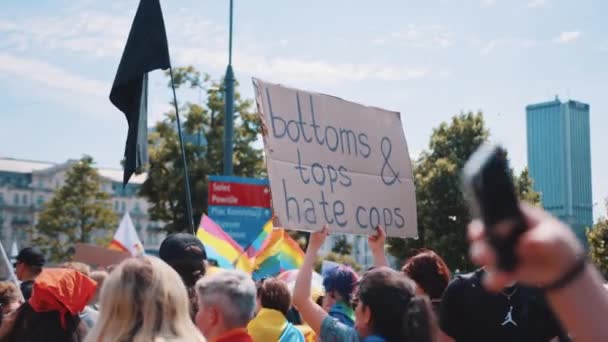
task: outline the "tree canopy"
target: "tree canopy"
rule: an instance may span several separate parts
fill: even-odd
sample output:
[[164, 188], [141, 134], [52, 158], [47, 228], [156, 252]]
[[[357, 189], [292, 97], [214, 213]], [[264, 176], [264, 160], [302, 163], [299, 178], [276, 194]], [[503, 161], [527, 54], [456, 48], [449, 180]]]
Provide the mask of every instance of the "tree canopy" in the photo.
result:
[[[185, 137], [185, 150], [192, 193], [192, 200], [194, 220], [198, 223], [203, 213], [207, 212], [207, 202], [208, 188], [207, 175], [221, 175], [223, 150], [224, 90], [223, 83], [211, 80], [209, 75], [201, 73], [191, 66], [174, 69], [174, 81], [177, 88], [185, 87], [200, 91], [200, 102], [186, 102], [179, 107]], [[149, 211], [152, 220], [158, 220], [166, 223], [164, 229], [169, 232], [186, 231], [189, 226], [186, 208], [186, 202], [182, 159], [176, 127], [175, 111], [165, 113], [165, 118], [156, 124], [154, 131], [149, 133], [149, 161], [148, 176], [139, 193], [151, 203]], [[262, 150], [255, 144], [261, 131], [260, 123], [251, 100], [243, 100], [237, 90], [235, 97], [234, 153], [233, 158], [234, 174], [245, 177], [261, 177], [265, 175]]]
[[[489, 136], [489, 131], [485, 125], [482, 113], [467, 112], [454, 116], [450, 122], [441, 123], [432, 133], [428, 150], [422, 152], [414, 167], [418, 221], [418, 240], [389, 239], [389, 252], [402, 261], [422, 247], [434, 250], [443, 257], [450, 268], [463, 271], [470, 270], [474, 267], [470, 262], [468, 256], [468, 245], [466, 239], [466, 228], [471, 219], [468, 206], [462, 193], [461, 180], [461, 170], [470, 156]], [[515, 186], [520, 198], [535, 203], [539, 202], [541, 196], [532, 189], [532, 181], [526, 169], [515, 180]]]
[[67, 171], [64, 185], [55, 191], [53, 198], [49, 201], [41, 213], [34, 231], [33, 243], [49, 255], [51, 261], [59, 262], [71, 259], [74, 251], [74, 244], [95, 242], [103, 244], [108, 243], [117, 224], [117, 214], [111, 209], [110, 194], [101, 190], [101, 179], [93, 164], [93, 159], [86, 155], [76, 163]]

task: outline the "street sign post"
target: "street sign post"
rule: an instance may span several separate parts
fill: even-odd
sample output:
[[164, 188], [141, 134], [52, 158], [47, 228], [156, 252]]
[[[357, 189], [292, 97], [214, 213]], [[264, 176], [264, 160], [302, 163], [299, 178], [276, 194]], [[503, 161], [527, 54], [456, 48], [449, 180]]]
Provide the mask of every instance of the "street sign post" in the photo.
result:
[[214, 221], [239, 244], [244, 248], [248, 247], [258, 235], [264, 225], [272, 216], [270, 191], [268, 179], [260, 179], [231, 176], [209, 176], [208, 197], [208, 216]]

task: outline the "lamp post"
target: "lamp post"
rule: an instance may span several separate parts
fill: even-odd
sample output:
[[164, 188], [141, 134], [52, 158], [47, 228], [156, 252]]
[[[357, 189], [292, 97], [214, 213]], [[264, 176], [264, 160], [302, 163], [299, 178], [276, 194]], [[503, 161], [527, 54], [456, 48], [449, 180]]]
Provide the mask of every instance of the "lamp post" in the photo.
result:
[[234, 95], [234, 89], [235, 79], [232, 67], [232, 34], [233, 12], [233, 0], [230, 0], [229, 19], [229, 37], [228, 64], [224, 81], [225, 91], [225, 95], [224, 99], [225, 103], [224, 128], [223, 164], [223, 175], [229, 176], [233, 174], [233, 165], [232, 161], [233, 153], [233, 139]]

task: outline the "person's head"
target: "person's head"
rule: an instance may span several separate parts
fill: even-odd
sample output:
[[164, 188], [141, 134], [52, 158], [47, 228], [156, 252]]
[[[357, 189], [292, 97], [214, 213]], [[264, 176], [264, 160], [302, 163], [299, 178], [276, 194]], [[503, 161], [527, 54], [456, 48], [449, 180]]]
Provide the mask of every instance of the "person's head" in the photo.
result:
[[3, 316], [4, 315], [14, 311], [21, 305], [23, 301], [22, 297], [18, 288], [13, 282], [9, 281], [0, 281], [0, 310]]
[[196, 287], [199, 308], [196, 317], [196, 323], [199, 328], [207, 339], [213, 339], [221, 335], [230, 330], [238, 328], [245, 328], [254, 315], [256, 308], [256, 286], [250, 276], [243, 272], [230, 270], [209, 276], [204, 277], [197, 282]]
[[30, 304], [26, 302], [17, 311], [13, 328], [7, 337], [6, 341], [16, 341], [33, 342], [44, 341], [73, 342], [82, 341], [84, 334], [79, 327], [81, 323], [78, 314], [71, 314], [65, 315], [63, 319], [58, 311], [38, 312], [32, 308]]
[[257, 295], [258, 307], [263, 308], [276, 310], [280, 312], [285, 316], [287, 316], [291, 305], [291, 295], [287, 286], [284, 282], [274, 278], [267, 278], [257, 282]]
[[355, 326], [359, 334], [364, 337], [374, 334], [379, 335], [388, 341], [432, 341], [435, 327], [427, 297], [417, 297], [415, 293], [415, 283], [402, 273], [386, 267], [379, 267], [366, 272], [362, 277], [359, 283], [356, 298], [355, 317]]
[[159, 251], [159, 257], [177, 271], [180, 276], [187, 287], [193, 287], [197, 281], [205, 274], [205, 262], [207, 257], [204, 245], [197, 237], [186, 233], [176, 233], [168, 236], [161, 244]]
[[77, 271], [85, 275], [86, 276], [90, 277], [91, 271], [91, 269], [89, 265], [79, 262], [66, 262], [61, 265], [61, 268], [72, 269]]
[[186, 289], [179, 276], [173, 269], [159, 259], [147, 256], [127, 259], [117, 266], [107, 278], [101, 291], [100, 302], [101, 309], [99, 319], [87, 337], [87, 341], [153, 341], [161, 337], [174, 340], [188, 340], [197, 341], [203, 339], [189, 317], [189, 304]]
[[84, 334], [79, 329], [80, 320], [78, 315], [84, 308], [95, 292], [96, 286], [94, 281], [77, 271], [70, 269], [44, 269], [34, 281], [32, 295], [28, 302], [21, 306], [17, 314], [13, 328], [9, 334], [9, 341], [80, 341]]
[[21, 250], [18, 254], [14, 264], [16, 277], [21, 281], [33, 280], [38, 274], [40, 274], [46, 262], [46, 260], [43, 253], [36, 249], [31, 247], [26, 247]]
[[357, 274], [350, 268], [344, 265], [340, 265], [332, 268], [323, 274], [324, 278], [323, 285], [325, 289], [325, 293], [323, 297], [323, 308], [327, 311], [337, 302], [343, 302], [350, 304], [355, 287], [355, 285], [358, 280]]
[[90, 303], [96, 303], [99, 301], [99, 297], [105, 281], [109, 275], [107, 271], [101, 270], [98, 270], [91, 272], [90, 277], [97, 282], [97, 290], [93, 298]]
[[421, 250], [419, 253], [408, 259], [402, 269], [406, 275], [416, 282], [418, 293], [427, 295], [432, 300], [440, 300], [450, 280], [450, 271], [443, 259], [432, 250]]

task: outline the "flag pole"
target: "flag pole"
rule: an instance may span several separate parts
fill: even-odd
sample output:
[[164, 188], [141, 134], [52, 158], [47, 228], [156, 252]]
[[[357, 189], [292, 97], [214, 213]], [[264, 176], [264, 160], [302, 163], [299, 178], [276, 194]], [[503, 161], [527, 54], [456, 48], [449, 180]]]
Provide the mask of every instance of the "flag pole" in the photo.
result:
[[233, 135], [234, 99], [234, 93], [235, 79], [231, 61], [232, 63], [232, 34], [233, 12], [233, 0], [230, 0], [229, 19], [229, 38], [228, 65], [226, 71], [224, 82], [225, 90], [225, 95], [224, 99], [225, 103], [224, 124], [224, 135], [223, 158], [223, 175], [230, 176], [233, 174], [233, 164], [232, 160], [233, 156]]
[[195, 236], [195, 229], [193, 217], [193, 212], [191, 200], [191, 192], [188, 171], [187, 162], [186, 158], [184, 145], [183, 140], [180, 120], [175, 88], [172, 67], [169, 67], [171, 81], [171, 85], [173, 94], [176, 116], [177, 128], [181, 152], [184, 171], [184, 184], [186, 195], [187, 214], [191, 233]]

